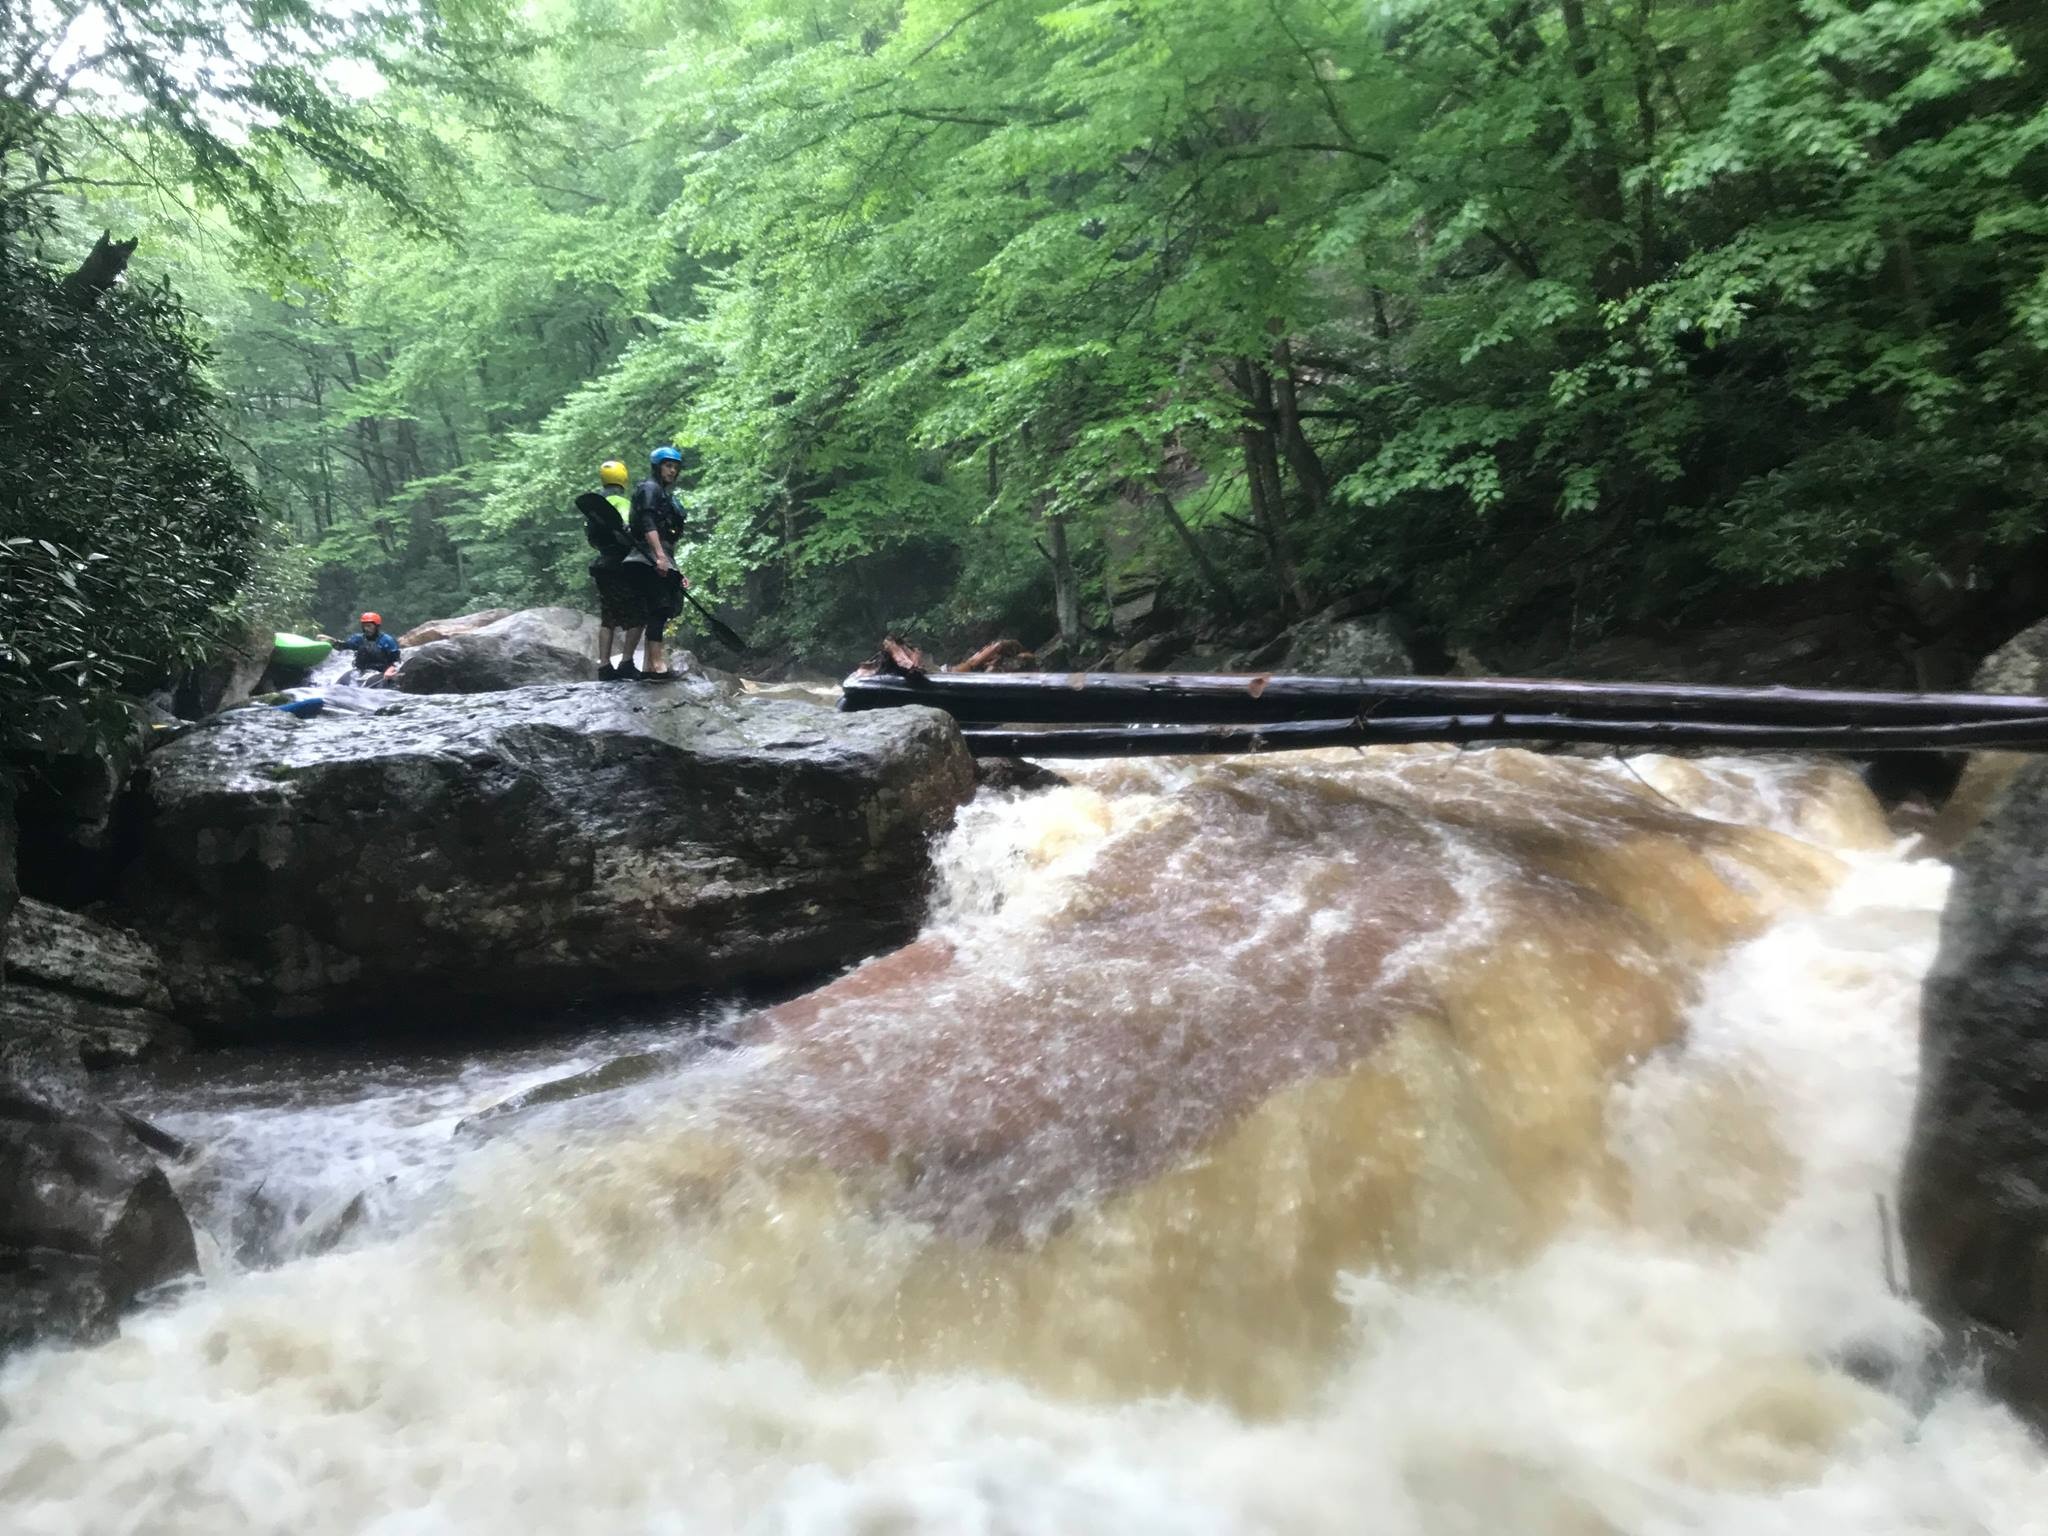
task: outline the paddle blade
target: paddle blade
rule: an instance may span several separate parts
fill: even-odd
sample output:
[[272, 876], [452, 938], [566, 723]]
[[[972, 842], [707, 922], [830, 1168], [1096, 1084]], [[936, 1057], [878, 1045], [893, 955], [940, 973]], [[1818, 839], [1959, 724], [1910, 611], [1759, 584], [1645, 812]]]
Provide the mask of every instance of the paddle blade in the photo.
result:
[[714, 616], [707, 607], [686, 589], [684, 595], [701, 616], [715, 637], [724, 645], [737, 652], [748, 653], [752, 651], [751, 644], [737, 632]]

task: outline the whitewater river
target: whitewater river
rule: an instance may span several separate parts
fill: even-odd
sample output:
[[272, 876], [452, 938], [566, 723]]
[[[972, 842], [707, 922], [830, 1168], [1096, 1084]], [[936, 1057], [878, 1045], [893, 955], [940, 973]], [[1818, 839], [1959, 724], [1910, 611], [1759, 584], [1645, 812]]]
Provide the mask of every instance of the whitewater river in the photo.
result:
[[[201, 1225], [208, 1282], [133, 1319], [114, 1344], [17, 1358], [0, 1373], [0, 1532], [29, 1533], [977, 1533], [1357, 1533], [1441, 1536], [1631, 1533], [2013, 1533], [2048, 1530], [2048, 1462], [2007, 1413], [1932, 1362], [1929, 1325], [1901, 1295], [1888, 1218], [1914, 1090], [1917, 982], [1932, 958], [1946, 868], [1903, 857], [1862, 788], [1844, 770], [1416, 749], [1232, 762], [1134, 762], [1081, 769], [1070, 788], [976, 802], [944, 845], [934, 915], [918, 944], [762, 1015], [731, 1006], [439, 1056], [213, 1057], [119, 1092], [198, 1150], [177, 1173]], [[640, 1082], [455, 1130], [460, 1122], [536, 1084], [651, 1051]]]

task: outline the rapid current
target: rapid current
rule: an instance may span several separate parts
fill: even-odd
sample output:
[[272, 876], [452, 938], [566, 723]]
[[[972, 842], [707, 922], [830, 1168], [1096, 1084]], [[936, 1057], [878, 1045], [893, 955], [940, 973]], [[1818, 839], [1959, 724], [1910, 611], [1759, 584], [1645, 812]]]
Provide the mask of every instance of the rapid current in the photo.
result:
[[[1946, 867], [1906, 856], [1853, 774], [1824, 766], [1417, 750], [1088, 767], [1051, 792], [977, 800], [947, 839], [925, 936], [802, 999], [446, 1057], [213, 1059], [123, 1092], [198, 1152], [178, 1173], [205, 1235], [206, 1282], [131, 1319], [116, 1343], [21, 1357], [0, 1373], [0, 1529], [11, 1536], [727, 1532], [1112, 1536], [1359, 1532], [1376, 1536], [2015, 1533], [2048, 1529], [2048, 1459], [1967, 1378], [1935, 1367], [1930, 1326], [1905, 1298], [1889, 1215], [1914, 1092], [1917, 985], [1933, 954]], [[631, 1052], [653, 1052], [638, 1082], [456, 1127], [511, 1094]], [[736, 1048], [691, 1048], [706, 1025]]]

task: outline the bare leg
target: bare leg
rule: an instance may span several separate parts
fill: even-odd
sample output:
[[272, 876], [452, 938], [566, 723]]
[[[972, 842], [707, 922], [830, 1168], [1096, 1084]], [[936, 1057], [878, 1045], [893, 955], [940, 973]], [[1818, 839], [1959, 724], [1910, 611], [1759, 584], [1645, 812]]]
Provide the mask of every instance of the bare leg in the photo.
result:
[[644, 626], [635, 626], [620, 630], [623, 654], [621, 658], [621, 665], [632, 662], [639, 645]]
[[601, 625], [597, 640], [598, 653], [597, 659], [599, 666], [608, 665], [612, 661], [614, 629], [607, 625]]
[[646, 660], [643, 670], [650, 674], [661, 672], [664, 667], [664, 651], [663, 642], [649, 637], [645, 647]]

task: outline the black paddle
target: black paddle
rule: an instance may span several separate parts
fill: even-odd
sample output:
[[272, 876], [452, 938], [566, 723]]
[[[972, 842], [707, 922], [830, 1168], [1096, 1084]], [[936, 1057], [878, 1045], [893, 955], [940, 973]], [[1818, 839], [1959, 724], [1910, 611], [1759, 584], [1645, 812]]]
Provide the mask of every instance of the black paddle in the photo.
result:
[[686, 587], [682, 594], [698, 611], [716, 638], [723, 644], [736, 652], [751, 653], [752, 647], [746, 639], [713, 615]]

